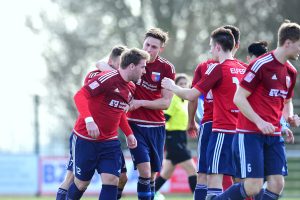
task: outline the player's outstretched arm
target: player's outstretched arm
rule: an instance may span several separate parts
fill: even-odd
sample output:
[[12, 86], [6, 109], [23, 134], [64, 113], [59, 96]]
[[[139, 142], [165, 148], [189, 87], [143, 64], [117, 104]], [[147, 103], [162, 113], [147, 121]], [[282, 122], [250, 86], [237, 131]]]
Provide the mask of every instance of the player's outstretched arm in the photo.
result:
[[238, 87], [233, 100], [236, 105], [243, 114], [246, 117], [251, 121], [256, 124], [256, 126], [260, 129], [263, 134], [271, 134], [275, 132], [275, 127], [270, 123], [265, 121], [254, 111], [249, 102], [247, 98], [251, 93], [245, 89], [239, 86], [240, 87]]
[[173, 92], [175, 94], [183, 99], [189, 100], [192, 101], [197, 99], [201, 94], [201, 92], [194, 88], [190, 89], [191, 88], [183, 88], [175, 84], [175, 82], [171, 79], [165, 77], [162, 81], [161, 86], [162, 84], [162, 87], [168, 90]]
[[139, 108], [142, 107], [149, 109], [158, 110], [167, 110], [170, 105], [173, 95], [174, 94], [170, 91], [165, 89], [162, 89], [161, 92], [161, 98], [153, 100], [132, 100], [132, 102], [130, 104], [130, 109], [128, 110], [134, 110]]

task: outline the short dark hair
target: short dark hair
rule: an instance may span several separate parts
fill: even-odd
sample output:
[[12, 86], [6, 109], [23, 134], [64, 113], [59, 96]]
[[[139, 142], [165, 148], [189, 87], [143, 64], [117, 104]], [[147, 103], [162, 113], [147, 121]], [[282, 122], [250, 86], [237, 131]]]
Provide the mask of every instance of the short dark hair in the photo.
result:
[[136, 65], [143, 59], [149, 61], [150, 57], [149, 53], [143, 50], [137, 49], [138, 48], [133, 48], [124, 51], [121, 56], [121, 61], [120, 66], [122, 69], [126, 69], [129, 65], [133, 63], [135, 65]]
[[282, 46], [285, 42], [285, 41], [289, 39], [290, 40], [293, 42], [295, 42], [299, 40], [300, 38], [300, 25], [296, 23], [293, 23], [288, 20], [285, 20], [281, 25], [279, 28], [278, 33], [278, 46]]
[[222, 27], [229, 30], [231, 30], [232, 33], [235, 41], [235, 44], [238, 44], [240, 41], [240, 32], [239, 28], [235, 27], [237, 26], [230, 25], [226, 25]]
[[120, 56], [126, 49], [129, 49], [125, 46], [121, 45], [116, 45], [118, 46], [114, 46], [111, 51], [109, 56], [112, 60], [113, 59]]
[[175, 84], [176, 84], [182, 79], [186, 79], [188, 81], [189, 79], [188, 75], [184, 73], [178, 73], [177, 75], [176, 73]]
[[268, 43], [265, 41], [256, 41], [258, 42], [254, 42], [248, 46], [248, 53], [251, 57], [252, 56], [258, 57], [268, 52]]
[[221, 27], [216, 29], [211, 33], [211, 37], [214, 43], [217, 43], [222, 47], [223, 51], [232, 51], [233, 48], [235, 44], [234, 37], [231, 31], [231, 30]]
[[143, 39], [146, 39], [148, 37], [152, 37], [157, 39], [161, 41], [163, 47], [167, 42], [169, 38], [168, 33], [169, 32], [166, 32], [159, 28], [153, 28], [149, 29], [145, 34], [145, 38]]

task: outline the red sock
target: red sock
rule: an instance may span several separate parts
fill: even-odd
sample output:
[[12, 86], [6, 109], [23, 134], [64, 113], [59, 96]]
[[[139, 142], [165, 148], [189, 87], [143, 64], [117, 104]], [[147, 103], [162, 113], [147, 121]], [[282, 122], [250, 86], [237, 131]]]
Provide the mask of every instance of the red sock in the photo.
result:
[[223, 183], [222, 181], [223, 191], [224, 191], [232, 185], [233, 185], [233, 181], [232, 177], [227, 175], [223, 175]]

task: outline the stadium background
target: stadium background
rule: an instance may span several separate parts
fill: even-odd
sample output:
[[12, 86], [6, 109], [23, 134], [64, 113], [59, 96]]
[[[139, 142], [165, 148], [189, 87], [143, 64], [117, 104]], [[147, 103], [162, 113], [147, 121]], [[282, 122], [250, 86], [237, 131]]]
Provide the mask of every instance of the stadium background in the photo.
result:
[[[241, 31], [241, 47], [237, 54], [238, 58], [245, 61], [247, 45], [256, 40], [267, 40], [270, 44], [270, 50], [276, 46], [276, 31], [282, 21], [287, 18], [300, 24], [300, 16], [298, 12], [300, 2], [296, 0], [289, 0], [285, 1], [275, 0], [264, 1], [258, 0], [247, 1], [239, 0], [205, 0], [200, 2], [196, 0], [181, 1], [177, 0], [158, 0], [148, 1], [140, 0], [134, 1], [128, 0], [104, 1], [90, 0], [86, 1], [72, 0], [29, 0], [25, 2], [17, 0], [0, 2], [2, 30], [0, 35], [2, 60], [0, 88], [5, 97], [0, 99], [1, 120], [0, 133], [0, 200], [6, 200], [10, 196], [16, 196], [20, 199], [27, 197], [38, 195], [44, 196], [53, 195], [64, 174], [63, 168], [68, 152], [68, 138], [76, 116], [76, 111], [72, 102], [72, 96], [82, 83], [83, 78], [87, 71], [93, 69], [95, 61], [106, 57], [111, 47], [117, 44], [125, 44], [130, 47], [141, 46], [144, 31], [151, 26], [157, 26], [169, 31], [171, 38], [163, 55], [175, 64], [177, 72], [184, 72], [192, 75], [196, 64], [209, 56], [208, 49], [209, 34], [215, 27], [226, 24], [232, 24], [238, 26]], [[287, 198], [300, 199], [300, 130], [295, 128], [296, 143], [292, 145], [287, 145], [287, 153], [289, 160], [289, 175], [286, 180], [286, 186], [283, 196]], [[181, 195], [178, 199], [193, 199], [188, 194], [186, 181], [183, 177], [181, 169], [177, 169], [175, 177], [165, 186], [164, 190]], [[299, 77], [296, 88], [294, 104], [296, 114], [300, 111]], [[97, 194], [99, 181], [96, 177], [90, 195]], [[127, 184], [126, 189], [126, 194], [134, 194], [134, 184]], [[190, 140], [190, 146], [195, 157], [196, 144], [195, 140]], [[135, 173], [130, 173], [131, 180], [134, 181]], [[299, 70], [299, 61], [293, 63]], [[121, 137], [125, 151], [124, 138]]]

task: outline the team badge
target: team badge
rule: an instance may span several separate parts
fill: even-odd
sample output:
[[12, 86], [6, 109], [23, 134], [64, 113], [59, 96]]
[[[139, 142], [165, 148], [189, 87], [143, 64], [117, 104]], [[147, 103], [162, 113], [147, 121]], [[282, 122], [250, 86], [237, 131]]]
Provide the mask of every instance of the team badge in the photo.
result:
[[158, 72], [152, 72], [152, 73], [151, 77], [152, 81], [157, 82], [160, 80], [160, 73]]
[[286, 76], [286, 85], [288, 89], [289, 89], [291, 85], [291, 81], [290, 76]]

